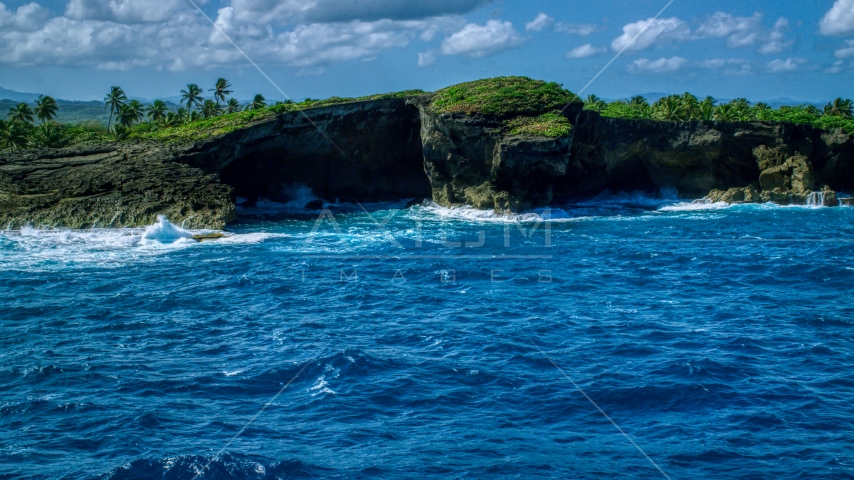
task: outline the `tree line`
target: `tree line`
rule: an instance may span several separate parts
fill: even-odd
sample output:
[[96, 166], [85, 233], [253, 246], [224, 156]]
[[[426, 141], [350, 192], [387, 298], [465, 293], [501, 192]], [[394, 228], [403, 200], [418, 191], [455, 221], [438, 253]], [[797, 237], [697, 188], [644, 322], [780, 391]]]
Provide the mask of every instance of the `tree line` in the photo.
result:
[[794, 107], [782, 107], [776, 111], [767, 104], [761, 102], [753, 105], [745, 98], [738, 98], [726, 103], [722, 103], [710, 96], [702, 100], [687, 92], [681, 95], [672, 95], [663, 97], [651, 104], [643, 96], [635, 96], [630, 99], [608, 103], [594, 95], [589, 95], [585, 103], [585, 109], [596, 111], [606, 116], [624, 118], [652, 119], [677, 122], [695, 120], [701, 120], [731, 122], [738, 121], [770, 120], [781, 121], [792, 120], [792, 116], [832, 117], [848, 120], [852, 119], [853, 100], [839, 98], [827, 104], [823, 111], [812, 105], [805, 105]]
[[[180, 107], [173, 112], [163, 100], [157, 100], [147, 105], [135, 99], [129, 100], [121, 86], [112, 86], [104, 99], [105, 109], [109, 109], [110, 115], [105, 131], [93, 124], [72, 126], [59, 124], [54, 120], [58, 110], [57, 102], [50, 96], [40, 96], [34, 109], [26, 103], [21, 103], [9, 110], [6, 120], [0, 120], [0, 149], [19, 149], [29, 147], [43, 147], [58, 148], [99, 136], [110, 135], [116, 139], [126, 138], [134, 125], [145, 122], [152, 128], [168, 128], [203, 119], [248, 110], [258, 110], [267, 107], [266, 98], [260, 94], [255, 95], [251, 102], [242, 105], [236, 98], [230, 98], [232, 85], [225, 78], [219, 78], [211, 90], [212, 98], [205, 98], [203, 89], [198, 84], [188, 84], [185, 90], [181, 90]], [[35, 119], [40, 121], [40, 125], [35, 125]]]

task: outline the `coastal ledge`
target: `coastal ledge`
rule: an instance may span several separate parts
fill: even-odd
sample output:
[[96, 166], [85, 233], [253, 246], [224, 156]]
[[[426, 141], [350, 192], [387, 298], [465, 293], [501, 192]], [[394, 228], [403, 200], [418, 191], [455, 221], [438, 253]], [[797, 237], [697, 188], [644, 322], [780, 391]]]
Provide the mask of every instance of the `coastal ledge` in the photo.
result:
[[159, 213], [188, 228], [221, 229], [236, 218], [236, 197], [290, 201], [296, 184], [308, 186], [317, 197], [345, 202], [383, 201], [405, 198], [431, 198], [442, 206], [466, 205], [507, 213], [595, 196], [604, 190], [643, 191], [674, 189], [683, 195], [708, 201], [836, 205], [836, 192], [854, 192], [854, 137], [839, 129], [825, 130], [809, 125], [774, 122], [667, 121], [605, 117], [590, 109], [559, 85], [515, 76], [458, 85], [435, 93], [350, 101], [259, 117], [236, 128], [166, 140], [131, 140], [117, 143], [50, 150], [0, 152], [0, 226], [15, 229], [22, 226], [79, 228], [96, 227], [138, 227], [153, 223]]

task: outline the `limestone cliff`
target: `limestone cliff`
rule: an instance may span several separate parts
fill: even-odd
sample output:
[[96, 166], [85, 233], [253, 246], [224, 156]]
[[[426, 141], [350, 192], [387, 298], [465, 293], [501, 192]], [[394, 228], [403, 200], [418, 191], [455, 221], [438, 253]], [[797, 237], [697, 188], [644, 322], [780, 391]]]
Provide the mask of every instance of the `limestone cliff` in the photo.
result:
[[298, 183], [310, 187], [317, 197], [348, 202], [430, 197], [442, 205], [465, 204], [501, 212], [515, 212], [551, 203], [593, 196], [604, 190], [643, 190], [674, 189], [684, 196], [696, 198], [708, 195], [707, 201], [836, 204], [836, 192], [854, 192], [854, 139], [845, 133], [789, 124], [694, 122], [679, 123], [605, 118], [574, 105], [564, 113], [572, 126], [565, 134], [546, 136], [513, 133], [505, 119], [470, 113], [440, 113], [431, 108], [429, 96], [354, 102], [273, 116], [225, 134], [190, 143], [125, 142], [102, 146], [0, 153], [0, 228], [26, 226], [84, 228], [94, 226], [126, 227], [151, 224], [159, 213], [189, 227], [219, 229], [236, 218], [235, 198], [289, 200], [290, 187]]
[[552, 187], [555, 181], [566, 173], [572, 139], [571, 135], [554, 138], [512, 135], [506, 133], [500, 120], [479, 115], [447, 114], [436, 113], [422, 102], [420, 111], [424, 166], [429, 180], [434, 201], [445, 206], [466, 204], [480, 209], [493, 209], [498, 212], [517, 212], [536, 206], [548, 205], [553, 199]]

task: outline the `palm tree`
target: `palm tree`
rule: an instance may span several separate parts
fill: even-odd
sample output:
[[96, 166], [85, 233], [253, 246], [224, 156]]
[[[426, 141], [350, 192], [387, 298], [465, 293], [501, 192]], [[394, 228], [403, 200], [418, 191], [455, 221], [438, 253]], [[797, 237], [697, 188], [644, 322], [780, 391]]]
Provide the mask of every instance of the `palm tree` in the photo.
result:
[[112, 118], [115, 112], [116, 114], [127, 100], [127, 97], [120, 86], [112, 86], [109, 94], [105, 98], [105, 108], [110, 107], [110, 116], [109, 125], [112, 125]]
[[704, 101], [700, 103], [699, 110], [699, 118], [702, 120], [713, 120], [715, 113], [715, 108], [713, 104], [709, 102]]
[[645, 97], [641, 96], [634, 96], [629, 100], [628, 104], [637, 107], [644, 107], [649, 105], [647, 100]]
[[43, 123], [43, 124], [35, 128], [32, 135], [32, 143], [38, 146], [49, 148], [61, 148], [67, 145], [70, 140], [65, 133], [64, 128], [54, 123]]
[[258, 110], [266, 107], [267, 106], [265, 97], [260, 94], [256, 94], [251, 102], [247, 105], [246, 110]]
[[202, 109], [202, 113], [205, 118], [209, 118], [217, 116], [221, 113], [222, 107], [217, 103], [211, 100], [206, 100], [203, 105]]
[[8, 116], [9, 120], [20, 124], [29, 123], [33, 122], [33, 116], [34, 114], [31, 108], [25, 103], [20, 103], [15, 107], [9, 109]]
[[593, 110], [597, 112], [601, 112], [607, 105], [604, 101], [595, 95], [589, 95], [585, 103], [589, 105], [589, 109]]
[[40, 95], [36, 102], [36, 107], [34, 110], [35, 115], [42, 121], [42, 125], [52, 120], [56, 115], [58, 108], [55, 100], [49, 96]]
[[160, 122], [165, 119], [168, 111], [167, 105], [161, 100], [155, 100], [146, 110], [147, 115], [151, 123], [152, 122]]
[[693, 119], [699, 116], [700, 104], [699, 100], [695, 96], [688, 92], [685, 92], [681, 98], [681, 104], [682, 110], [686, 119]]
[[14, 149], [23, 148], [28, 144], [27, 133], [24, 126], [17, 122], [7, 122], [0, 119], [0, 148], [7, 149]]
[[229, 99], [225, 107], [225, 112], [230, 114], [233, 113], [239, 112], [241, 108], [241, 106], [238, 100], [234, 98], [230, 98], [232, 99]]
[[852, 106], [854, 106], [852, 100], [838, 98], [831, 102], [824, 108], [824, 115], [842, 117], [848, 119], [852, 119]]
[[810, 115], [817, 116], [821, 116], [823, 112], [813, 105], [805, 105], [807, 106], [803, 107], [804, 112]]
[[119, 111], [117, 115], [117, 123], [126, 129], [133, 125], [137, 121], [140, 119], [140, 111], [131, 104], [121, 106]]
[[682, 98], [676, 95], [672, 95], [659, 99], [654, 106], [656, 117], [662, 120], [678, 122], [685, 119], [685, 111], [682, 104]]
[[716, 107], [714, 116], [716, 120], [726, 122], [733, 121], [735, 117], [734, 107], [730, 104], [723, 104]]
[[718, 101], [718, 100], [711, 96], [707, 96], [702, 102], [703, 103], [707, 103], [714, 107], [715, 106], [717, 105]]
[[231, 86], [225, 78], [219, 78], [215, 84], [215, 88], [210, 90], [214, 92], [214, 96], [217, 104], [218, 105], [221, 99], [225, 103], [226, 96], [231, 94], [233, 92], [227, 89], [231, 87]]
[[144, 117], [145, 111], [145, 107], [140, 101], [136, 100], [130, 100], [129, 107], [134, 111], [135, 115], [135, 121], [139, 121]]
[[187, 84], [187, 90], [181, 90], [182, 98], [181, 102], [186, 104], [188, 111], [192, 111], [194, 107], [201, 107], [203, 103], [202, 90], [198, 85], [194, 84]]
[[168, 112], [165, 116], [161, 123], [164, 127], [172, 127], [180, 125], [184, 120], [184, 116], [179, 111], [178, 113], [174, 112]]
[[195, 111], [190, 111], [185, 118], [186, 122], [194, 122], [203, 118], [202, 114], [200, 112], [193, 110]]

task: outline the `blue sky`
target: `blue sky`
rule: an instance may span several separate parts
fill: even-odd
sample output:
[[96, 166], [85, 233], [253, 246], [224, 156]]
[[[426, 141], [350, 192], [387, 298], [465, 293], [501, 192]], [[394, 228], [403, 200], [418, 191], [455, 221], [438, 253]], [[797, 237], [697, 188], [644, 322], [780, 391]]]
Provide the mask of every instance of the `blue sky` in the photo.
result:
[[[206, 0], [201, 7], [291, 98], [352, 96], [414, 88], [432, 90], [463, 81], [499, 75], [523, 75], [562, 83], [567, 89], [578, 91], [625, 46], [625, 51], [586, 92], [613, 99], [648, 92], [690, 92], [724, 98], [743, 96], [760, 101], [784, 96], [813, 102], [854, 95], [854, 0], [697, 1], [677, 0], [658, 18], [653, 19], [668, 0], [529, 1], [491, 0]], [[190, 0], [4, 0], [0, 5], [0, 87], [73, 99], [101, 99], [112, 85], [121, 85], [130, 96], [151, 98], [175, 96], [189, 82], [209, 88], [219, 76], [231, 80], [237, 98], [246, 99], [259, 92], [273, 100], [282, 97], [193, 6]]]

